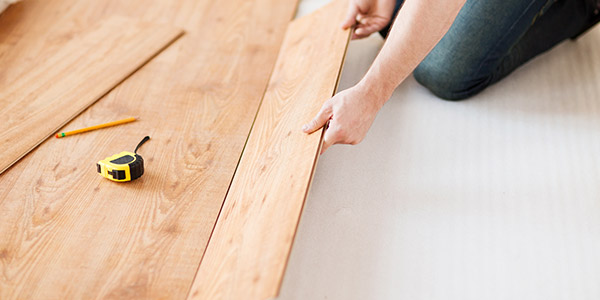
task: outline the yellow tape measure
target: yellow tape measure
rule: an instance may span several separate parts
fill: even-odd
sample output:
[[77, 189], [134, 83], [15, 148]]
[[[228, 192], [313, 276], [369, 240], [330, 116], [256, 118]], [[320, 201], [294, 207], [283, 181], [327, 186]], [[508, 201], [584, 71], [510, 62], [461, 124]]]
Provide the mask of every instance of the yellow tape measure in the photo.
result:
[[121, 182], [132, 181], [142, 176], [144, 172], [144, 163], [143, 158], [136, 153], [140, 146], [151, 138], [147, 135], [137, 146], [134, 151], [134, 153], [125, 151], [106, 158], [97, 163], [97, 172], [102, 176], [112, 181]]

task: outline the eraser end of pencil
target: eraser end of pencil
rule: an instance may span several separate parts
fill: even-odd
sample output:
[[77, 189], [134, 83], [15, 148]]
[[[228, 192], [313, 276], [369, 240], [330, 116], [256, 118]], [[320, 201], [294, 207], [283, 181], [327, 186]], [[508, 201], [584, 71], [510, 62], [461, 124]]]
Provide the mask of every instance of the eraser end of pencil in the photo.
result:
[[57, 138], [59, 138], [59, 134], [58, 133], [54, 136]]

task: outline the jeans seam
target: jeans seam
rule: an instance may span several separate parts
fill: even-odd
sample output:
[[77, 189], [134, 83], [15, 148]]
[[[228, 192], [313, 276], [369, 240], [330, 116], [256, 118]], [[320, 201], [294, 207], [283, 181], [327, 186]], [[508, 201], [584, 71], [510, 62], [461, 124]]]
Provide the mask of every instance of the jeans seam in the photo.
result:
[[[489, 56], [495, 51], [498, 49], [499, 45], [501, 45], [503, 40], [509, 35], [511, 31], [515, 26], [524, 16], [526, 11], [531, 7], [532, 7], [536, 0], [532, 0], [530, 3], [517, 19], [510, 27], [506, 32], [490, 50], [484, 56], [484, 58], [478, 67], [475, 73], [476, 74], [478, 74], [481, 70], [484, 64], [489, 60]], [[546, 4], [538, 11], [533, 19], [531, 24], [533, 24], [538, 17], [540, 12], [544, 10], [543, 9], [549, 2], [553, 2], [553, 0], [548, 0]], [[519, 41], [517, 40], [512, 46], [511, 44], [511, 48]]]

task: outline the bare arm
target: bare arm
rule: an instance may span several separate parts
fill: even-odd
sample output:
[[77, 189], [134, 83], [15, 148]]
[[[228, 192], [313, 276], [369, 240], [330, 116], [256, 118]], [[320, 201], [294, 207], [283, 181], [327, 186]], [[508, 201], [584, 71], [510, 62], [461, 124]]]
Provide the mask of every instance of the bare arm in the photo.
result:
[[[383, 47], [364, 78], [355, 86], [339, 93], [325, 103], [315, 118], [303, 127], [304, 132], [311, 133], [321, 128], [330, 120], [330, 124], [324, 136], [323, 152], [333, 144], [356, 144], [363, 140], [378, 111], [389, 98], [395, 89], [419, 64], [440, 40], [450, 27], [466, 0], [407, 0], [399, 12], [395, 22]], [[355, 0], [350, 7], [348, 20], [344, 22], [343, 27], [353, 26], [352, 15], [355, 10], [354, 19], [359, 19], [354, 35], [359, 38], [367, 36], [384, 27], [380, 23], [370, 26], [375, 18], [370, 19], [361, 13], [360, 6], [363, 2], [381, 2], [380, 6], [374, 5], [370, 6], [389, 9], [389, 0]], [[385, 16], [388, 11], [384, 11], [381, 15]]]

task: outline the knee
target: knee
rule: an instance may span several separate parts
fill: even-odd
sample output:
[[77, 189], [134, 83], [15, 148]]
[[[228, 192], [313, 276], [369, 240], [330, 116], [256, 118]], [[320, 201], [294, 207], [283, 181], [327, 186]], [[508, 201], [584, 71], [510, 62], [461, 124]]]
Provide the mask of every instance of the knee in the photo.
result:
[[441, 99], [455, 101], [466, 99], [477, 94], [487, 87], [491, 81], [491, 76], [477, 74], [476, 65], [464, 59], [457, 59], [451, 55], [441, 55], [439, 49], [435, 49], [436, 53], [431, 53], [414, 71], [414, 76], [417, 81]]

